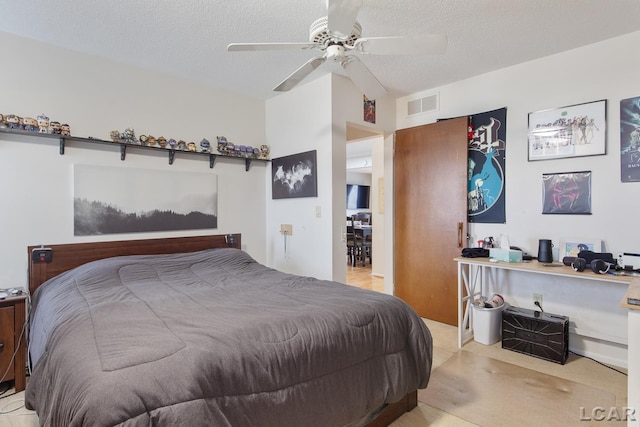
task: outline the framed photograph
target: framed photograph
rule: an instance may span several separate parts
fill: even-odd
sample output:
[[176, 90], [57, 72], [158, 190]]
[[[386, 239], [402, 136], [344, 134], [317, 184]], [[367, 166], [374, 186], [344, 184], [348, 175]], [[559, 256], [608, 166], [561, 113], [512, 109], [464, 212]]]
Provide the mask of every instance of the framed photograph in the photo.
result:
[[[116, 167], [76, 164], [73, 168], [73, 189], [74, 205], [73, 212], [74, 236], [81, 236], [149, 232], [203, 229], [217, 229], [218, 209], [218, 178], [215, 174]], [[150, 191], [149, 187], [151, 183], [163, 191]]]
[[317, 155], [316, 150], [306, 152], [278, 158], [272, 159], [272, 199], [311, 197], [317, 197], [317, 168], [316, 159]]
[[554, 173], [543, 174], [543, 184], [542, 193], [543, 205], [542, 214], [591, 214], [591, 171], [582, 171], [580, 172]]
[[374, 124], [376, 123], [376, 100], [370, 100], [363, 94], [363, 121]]
[[595, 252], [602, 252], [602, 240], [583, 238], [563, 238], [560, 243], [560, 250], [559, 259], [561, 260], [566, 256], [573, 257], [577, 257], [579, 252], [585, 250], [589, 250]]
[[528, 160], [530, 161], [598, 155], [606, 155], [606, 100], [601, 100], [588, 103], [529, 113], [528, 142]]
[[621, 182], [640, 182], [640, 96], [626, 99], [620, 101], [620, 142]]

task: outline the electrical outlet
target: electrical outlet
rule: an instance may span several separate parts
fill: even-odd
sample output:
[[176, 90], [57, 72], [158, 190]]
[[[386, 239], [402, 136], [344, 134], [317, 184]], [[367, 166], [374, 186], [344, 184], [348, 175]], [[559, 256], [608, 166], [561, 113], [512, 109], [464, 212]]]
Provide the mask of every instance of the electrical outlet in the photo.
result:
[[534, 306], [537, 306], [536, 302], [539, 303], [540, 306], [542, 306], [543, 300], [543, 295], [539, 293], [534, 293], [533, 296], [533, 302]]

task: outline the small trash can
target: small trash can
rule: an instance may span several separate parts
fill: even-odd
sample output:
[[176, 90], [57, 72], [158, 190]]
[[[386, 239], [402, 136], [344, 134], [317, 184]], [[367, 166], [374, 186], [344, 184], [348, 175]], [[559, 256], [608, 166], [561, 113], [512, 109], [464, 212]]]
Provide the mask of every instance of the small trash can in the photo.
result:
[[502, 312], [507, 306], [500, 296], [499, 300], [503, 302], [495, 308], [488, 304], [483, 305], [475, 304], [473, 306], [473, 319], [472, 319], [474, 339], [475, 341], [485, 345], [492, 345], [500, 341], [501, 335]]

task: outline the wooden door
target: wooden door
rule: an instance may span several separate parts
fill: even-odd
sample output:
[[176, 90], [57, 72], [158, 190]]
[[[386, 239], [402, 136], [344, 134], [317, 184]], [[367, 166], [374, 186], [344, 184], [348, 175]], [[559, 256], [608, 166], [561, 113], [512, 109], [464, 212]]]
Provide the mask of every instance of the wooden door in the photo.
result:
[[453, 258], [461, 255], [462, 248], [466, 246], [467, 222], [467, 166], [468, 150], [467, 131], [468, 119], [464, 117], [396, 131], [394, 162], [394, 267], [395, 295], [407, 302], [420, 316], [452, 325], [457, 325], [457, 268]]

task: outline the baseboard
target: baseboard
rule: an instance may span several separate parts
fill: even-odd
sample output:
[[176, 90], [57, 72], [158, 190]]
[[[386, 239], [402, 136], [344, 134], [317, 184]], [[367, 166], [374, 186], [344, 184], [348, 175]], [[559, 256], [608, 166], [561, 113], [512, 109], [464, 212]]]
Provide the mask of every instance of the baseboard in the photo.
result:
[[599, 362], [618, 367], [628, 369], [628, 354], [627, 346], [622, 344], [612, 342], [574, 334], [570, 332], [569, 339], [569, 348], [570, 352], [597, 360]]

